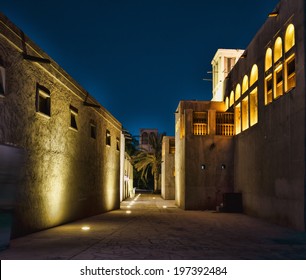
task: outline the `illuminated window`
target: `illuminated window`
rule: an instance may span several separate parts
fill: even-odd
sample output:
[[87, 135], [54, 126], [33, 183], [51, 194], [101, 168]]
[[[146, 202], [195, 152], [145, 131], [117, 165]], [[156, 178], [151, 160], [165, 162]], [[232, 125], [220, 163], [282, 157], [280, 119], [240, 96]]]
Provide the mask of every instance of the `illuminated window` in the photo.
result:
[[250, 94], [249, 99], [250, 97], [250, 126], [251, 126], [255, 125], [258, 121], [258, 97], [257, 88], [255, 88]]
[[258, 80], [258, 68], [256, 64], [254, 64], [251, 70], [250, 79], [250, 87], [255, 84]]
[[230, 101], [229, 106], [231, 107], [234, 103], [234, 91], [231, 91], [230, 96]]
[[265, 105], [267, 105], [272, 102], [273, 98], [273, 84], [272, 65], [272, 49], [270, 48], [268, 48], [266, 52], [265, 63], [265, 71], [266, 75], [265, 80]]
[[295, 29], [293, 24], [290, 24], [287, 28], [285, 35], [285, 52], [288, 52], [295, 44]]
[[296, 80], [295, 63], [295, 56], [294, 54], [286, 60], [285, 65], [285, 78], [286, 76], [285, 91], [287, 92], [289, 91], [296, 86]]
[[226, 97], [225, 101], [226, 111], [229, 107], [229, 99], [230, 98]]
[[229, 136], [233, 136], [234, 134], [234, 114], [232, 113], [216, 112], [216, 135]]
[[142, 135], [141, 140], [142, 138], [142, 144], [148, 144], [149, 142], [149, 136], [147, 132], [143, 132]]
[[244, 94], [248, 89], [248, 77], [246, 74], [243, 79], [242, 88], [242, 94]]
[[97, 133], [96, 129], [96, 125], [92, 120], [90, 123], [90, 137], [94, 139], [96, 139]]
[[282, 95], [283, 93], [283, 68], [281, 63], [275, 70], [274, 73], [274, 98], [276, 99]]
[[38, 84], [37, 83], [36, 92], [36, 111], [44, 115], [49, 116], [51, 115], [51, 111], [50, 92], [48, 89]]
[[248, 96], [246, 97], [242, 100], [241, 110], [242, 108], [242, 131], [243, 131], [249, 128], [249, 119], [248, 102]]
[[235, 129], [236, 135], [240, 133], [241, 131], [241, 107], [240, 103], [236, 105], [235, 110]]
[[193, 134], [196, 135], [206, 135], [208, 134], [207, 129], [207, 112], [194, 112], [193, 115]]
[[106, 144], [107, 146], [111, 146], [111, 135], [109, 130], [106, 130]]
[[272, 69], [272, 49], [270, 48], [268, 48], [266, 52], [265, 61], [265, 71], [268, 71], [271, 67]]
[[0, 95], [4, 95], [5, 93], [5, 68], [1, 66], [0, 67]]
[[181, 115], [180, 120], [179, 118], [180, 128], [180, 139], [184, 138], [185, 136], [185, 120], [184, 115]]
[[274, 49], [274, 63], [278, 61], [282, 56], [283, 55], [282, 46], [282, 39], [279, 37], [278, 37], [275, 42]]
[[237, 84], [235, 94], [235, 99], [236, 101], [240, 98], [241, 94], [241, 88], [240, 84]]
[[267, 76], [265, 80], [265, 105], [267, 105], [272, 102], [273, 98], [273, 85], [272, 74], [271, 74]]
[[78, 109], [70, 105], [70, 127], [76, 130], [78, 130], [77, 119], [78, 113]]

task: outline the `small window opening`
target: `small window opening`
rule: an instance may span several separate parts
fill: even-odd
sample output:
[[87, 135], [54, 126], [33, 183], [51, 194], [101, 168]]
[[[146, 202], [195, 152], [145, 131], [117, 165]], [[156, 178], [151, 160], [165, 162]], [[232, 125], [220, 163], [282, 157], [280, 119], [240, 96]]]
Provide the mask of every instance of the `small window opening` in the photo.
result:
[[97, 130], [96, 126], [94, 122], [91, 122], [90, 125], [90, 137], [94, 139], [96, 139], [97, 135]]
[[51, 108], [50, 95], [50, 91], [46, 88], [38, 84], [37, 83], [36, 94], [36, 111], [47, 116], [50, 116], [51, 114]]
[[116, 138], [116, 150], [119, 151], [120, 151], [120, 142], [119, 138]]
[[111, 135], [109, 130], [106, 130], [106, 145], [111, 146]]
[[77, 119], [78, 113], [78, 109], [72, 106], [70, 106], [70, 127], [76, 130], [78, 130]]

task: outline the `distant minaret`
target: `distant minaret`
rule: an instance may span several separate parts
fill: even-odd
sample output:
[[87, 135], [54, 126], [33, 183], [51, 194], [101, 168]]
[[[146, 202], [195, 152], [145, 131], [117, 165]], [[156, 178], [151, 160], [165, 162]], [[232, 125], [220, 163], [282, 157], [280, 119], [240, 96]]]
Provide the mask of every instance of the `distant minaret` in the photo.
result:
[[211, 63], [212, 65], [212, 79], [213, 83], [212, 88], [212, 95], [213, 93], [212, 101], [224, 101], [224, 81], [227, 76], [233, 67], [241, 56], [243, 54], [244, 50], [236, 49], [218, 49]]

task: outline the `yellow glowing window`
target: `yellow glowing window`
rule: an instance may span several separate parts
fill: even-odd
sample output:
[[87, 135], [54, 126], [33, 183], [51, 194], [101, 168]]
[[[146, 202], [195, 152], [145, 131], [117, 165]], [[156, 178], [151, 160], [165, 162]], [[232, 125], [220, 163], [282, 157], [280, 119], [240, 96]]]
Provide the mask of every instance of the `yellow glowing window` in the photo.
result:
[[240, 103], [236, 105], [235, 110], [235, 129], [236, 135], [240, 133], [241, 131], [241, 107]]
[[268, 71], [272, 66], [272, 49], [270, 48], [268, 48], [266, 52], [265, 61], [265, 71]]
[[249, 86], [248, 83], [248, 77], [246, 74], [243, 79], [242, 88], [242, 94], [243, 94], [247, 91]]
[[196, 135], [206, 135], [208, 134], [207, 127], [207, 112], [194, 112], [193, 115], [193, 134]]
[[275, 42], [274, 49], [274, 62], [276, 62], [281, 58], [283, 54], [282, 49], [282, 39], [279, 37], [278, 37]]
[[225, 101], [226, 111], [229, 107], [229, 99], [230, 98], [226, 97]]
[[242, 100], [242, 130], [243, 131], [249, 128], [249, 119], [248, 102], [248, 97], [247, 97]]
[[254, 64], [251, 71], [250, 78], [250, 86], [254, 85], [258, 80], [258, 68], [256, 64]]
[[285, 73], [286, 78], [286, 82], [285, 87], [286, 85], [286, 92], [290, 91], [293, 87], [294, 89], [296, 85], [296, 79], [295, 62], [295, 55], [293, 54], [290, 58], [286, 60], [285, 68], [286, 74]]
[[295, 44], [295, 29], [293, 24], [290, 24], [287, 28], [285, 36], [285, 52], [289, 51]]
[[229, 106], [231, 107], [234, 103], [234, 91], [231, 91], [230, 96], [230, 101]]
[[184, 138], [185, 136], [185, 120], [184, 115], [181, 115], [180, 120], [179, 118], [180, 128], [180, 139]]
[[233, 136], [234, 134], [234, 115], [233, 113], [217, 112], [216, 115], [216, 135], [229, 136]]
[[255, 88], [250, 94], [250, 126], [251, 126], [255, 125], [258, 121], [258, 97], [257, 88]]
[[283, 93], [283, 68], [281, 63], [275, 70], [274, 73], [274, 98], [276, 99], [282, 95]]
[[271, 74], [267, 76], [265, 80], [265, 105], [267, 105], [272, 102], [273, 98], [273, 83], [272, 74]]
[[235, 99], [236, 101], [240, 98], [241, 94], [241, 88], [240, 84], [237, 84], [235, 94]]

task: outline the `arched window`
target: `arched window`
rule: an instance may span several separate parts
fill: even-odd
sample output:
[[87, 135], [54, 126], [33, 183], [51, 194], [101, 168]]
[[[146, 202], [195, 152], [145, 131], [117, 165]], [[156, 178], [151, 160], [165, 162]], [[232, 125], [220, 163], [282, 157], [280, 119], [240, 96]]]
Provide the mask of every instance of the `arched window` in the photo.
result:
[[235, 133], [236, 135], [240, 133], [241, 131], [241, 105], [240, 103], [235, 106]]
[[229, 107], [229, 99], [230, 98], [226, 97], [225, 101], [226, 111]]
[[248, 77], [246, 74], [243, 79], [242, 86], [242, 94], [243, 94], [247, 91], [249, 87], [248, 81]]
[[[250, 111], [249, 109], [250, 119], [250, 126], [251, 126], [255, 125], [258, 121], [258, 93], [257, 86], [258, 85], [254, 86], [252, 91], [250, 92], [249, 101]], [[258, 66], [255, 64], [254, 64], [251, 70], [250, 77], [250, 87], [254, 85], [255, 85], [258, 80]]]
[[273, 98], [273, 84], [272, 65], [272, 49], [270, 48], [268, 48], [266, 52], [265, 61], [265, 70], [266, 74], [265, 81], [265, 105], [267, 105], [272, 102]]
[[231, 91], [230, 97], [230, 101], [229, 106], [231, 107], [234, 103], [234, 91]]
[[149, 136], [147, 132], [143, 132], [142, 135], [142, 144], [148, 144], [149, 142]]
[[249, 105], [248, 96], [247, 96], [242, 100], [241, 107], [241, 117], [242, 131], [243, 131], [249, 128]]
[[256, 64], [254, 64], [251, 70], [250, 77], [250, 86], [254, 85], [257, 82], [258, 78], [258, 68]]
[[240, 84], [237, 84], [235, 92], [235, 99], [236, 101], [240, 98], [241, 94], [241, 88]]
[[274, 49], [274, 62], [276, 62], [283, 56], [282, 45], [282, 41], [281, 37], [278, 37], [275, 42]]
[[288, 92], [296, 86], [296, 79], [295, 58], [295, 53], [293, 52], [288, 52], [294, 47], [295, 43], [295, 29], [293, 24], [291, 24], [287, 27], [285, 35], [285, 50], [286, 54], [285, 67], [285, 92]]
[[285, 35], [285, 52], [288, 52], [295, 44], [295, 29], [293, 24], [290, 24], [287, 28]]
[[266, 52], [265, 61], [265, 71], [268, 71], [272, 66], [272, 49], [270, 48], [268, 48]]

